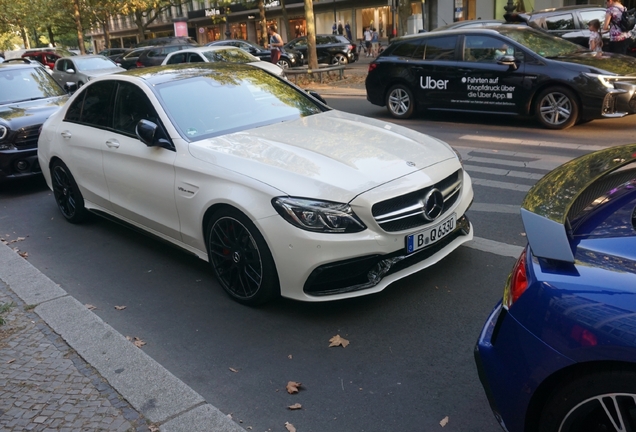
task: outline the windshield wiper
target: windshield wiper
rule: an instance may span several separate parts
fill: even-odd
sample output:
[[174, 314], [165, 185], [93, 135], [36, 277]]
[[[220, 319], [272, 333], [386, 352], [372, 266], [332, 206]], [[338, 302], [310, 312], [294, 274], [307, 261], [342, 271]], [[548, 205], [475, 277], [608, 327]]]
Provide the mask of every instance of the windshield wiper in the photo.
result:
[[19, 103], [23, 102], [36, 100], [44, 98], [40, 96], [41, 97], [36, 97], [20, 100], [13, 101], [9, 102], [6, 103], [8, 104], [15, 103]]

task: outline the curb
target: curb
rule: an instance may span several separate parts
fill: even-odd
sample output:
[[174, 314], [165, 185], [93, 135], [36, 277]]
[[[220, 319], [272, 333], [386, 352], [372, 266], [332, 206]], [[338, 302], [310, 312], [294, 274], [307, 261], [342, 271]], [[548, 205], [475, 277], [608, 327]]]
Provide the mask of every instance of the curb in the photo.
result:
[[208, 403], [196, 392], [124, 337], [6, 245], [0, 245], [0, 279], [27, 305], [36, 305], [34, 312], [57, 333], [120, 394], [139, 412], [152, 422], [158, 424], [161, 431], [178, 432], [204, 431], [233, 432], [245, 431], [219, 410]]

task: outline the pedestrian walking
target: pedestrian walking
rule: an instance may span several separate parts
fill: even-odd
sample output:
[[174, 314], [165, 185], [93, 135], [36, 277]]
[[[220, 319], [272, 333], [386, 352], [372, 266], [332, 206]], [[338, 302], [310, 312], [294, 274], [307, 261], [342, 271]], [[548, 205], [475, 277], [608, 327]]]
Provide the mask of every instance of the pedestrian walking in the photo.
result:
[[343, 35], [344, 31], [343, 25], [342, 24], [340, 20], [338, 23], [337, 31], [339, 35]]
[[348, 21], [347, 20], [344, 28], [345, 28], [346, 37], [351, 41], [352, 41], [352, 38], [351, 27]]
[[364, 32], [365, 50], [367, 58], [371, 55], [372, 41], [371, 43], [372, 37], [371, 27], [369, 26]]
[[280, 57], [282, 48], [284, 44], [281, 36], [277, 32], [277, 26], [273, 24], [268, 27], [269, 42], [269, 46], [271, 55], [271, 62], [274, 64], [278, 64]]
[[619, 25], [623, 13], [628, 9], [624, 6], [623, 6], [620, 0], [607, 0], [607, 5], [606, 14], [603, 27], [604, 32], [609, 30], [610, 42], [609, 40], [608, 51], [613, 53], [626, 54], [628, 42], [631, 33], [622, 31]]
[[372, 36], [371, 42], [372, 46], [372, 56], [377, 58], [379, 46], [379, 36], [377, 30], [373, 27], [371, 36]]
[[332, 34], [336, 35], [337, 33], [337, 25], [335, 21], [334, 22], [332, 26]]

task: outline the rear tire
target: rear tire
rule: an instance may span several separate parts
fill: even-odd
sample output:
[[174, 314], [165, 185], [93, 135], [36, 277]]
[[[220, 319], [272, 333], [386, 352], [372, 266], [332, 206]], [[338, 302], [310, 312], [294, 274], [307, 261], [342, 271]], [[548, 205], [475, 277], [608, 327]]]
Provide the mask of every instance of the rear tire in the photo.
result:
[[576, 97], [569, 89], [562, 87], [553, 87], [543, 90], [536, 99], [535, 114], [540, 123], [545, 127], [549, 129], [565, 129], [574, 125], [578, 119], [580, 111]]
[[287, 69], [291, 67], [291, 66], [288, 60], [284, 59], [281, 58], [278, 62], [277, 65], [283, 69]]
[[85, 203], [78, 186], [66, 165], [61, 160], [56, 160], [51, 165], [50, 170], [53, 189], [53, 193], [59, 209], [66, 220], [72, 223], [80, 223], [86, 219], [88, 215], [88, 211], [85, 207]]
[[236, 301], [251, 306], [262, 304], [280, 295], [279, 281], [274, 261], [270, 251], [264, 239], [252, 221], [242, 213], [233, 208], [223, 208], [214, 213], [206, 229], [206, 241], [209, 257], [209, 261], [219, 282], [226, 292]]
[[415, 103], [412, 91], [406, 86], [402, 84], [397, 84], [390, 88], [387, 94], [386, 101], [387, 110], [394, 118], [403, 119], [410, 118], [413, 114], [415, 107]]
[[[538, 430], [542, 432], [588, 432], [626, 430], [632, 431], [636, 429], [636, 373], [625, 369], [614, 370], [591, 373], [575, 379], [559, 389], [549, 398], [542, 412]], [[622, 423], [623, 429], [615, 428]], [[614, 416], [608, 416], [609, 411]]]

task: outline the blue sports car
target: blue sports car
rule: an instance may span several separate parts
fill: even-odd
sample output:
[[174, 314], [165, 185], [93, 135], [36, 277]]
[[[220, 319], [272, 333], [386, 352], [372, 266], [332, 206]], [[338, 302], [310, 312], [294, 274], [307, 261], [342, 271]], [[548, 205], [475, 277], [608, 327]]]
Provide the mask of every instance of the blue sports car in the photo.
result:
[[521, 214], [529, 243], [514, 266], [505, 286], [503, 298], [486, 321], [475, 349], [475, 357], [480, 377], [494, 414], [504, 430], [511, 432], [636, 432], [636, 144], [611, 148], [583, 156], [564, 164], [547, 175], [530, 190], [522, 205]]

